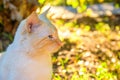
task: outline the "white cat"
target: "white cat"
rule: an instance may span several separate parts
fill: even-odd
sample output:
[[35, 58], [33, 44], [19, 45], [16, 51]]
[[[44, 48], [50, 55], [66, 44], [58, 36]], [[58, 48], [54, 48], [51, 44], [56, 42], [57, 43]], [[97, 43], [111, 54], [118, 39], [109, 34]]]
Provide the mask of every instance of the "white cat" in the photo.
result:
[[34, 12], [29, 16], [29, 17], [21, 22], [17, 30], [14, 41], [13, 42], [7, 49], [7, 50], [2, 56], [0, 60], [0, 80], [51, 80], [52, 70], [51, 53], [56, 52], [61, 46], [61, 42], [58, 36], [57, 30], [45, 16], [45, 13], [44, 13], [39, 16]]

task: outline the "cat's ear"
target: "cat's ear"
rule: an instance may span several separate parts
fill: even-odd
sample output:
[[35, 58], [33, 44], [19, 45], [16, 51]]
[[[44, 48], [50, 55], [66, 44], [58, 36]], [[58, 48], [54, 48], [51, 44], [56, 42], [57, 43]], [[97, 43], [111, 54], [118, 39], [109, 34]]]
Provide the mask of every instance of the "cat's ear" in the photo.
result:
[[42, 22], [38, 17], [37, 13], [35, 12], [31, 12], [33, 13], [29, 16], [28, 17], [26, 20], [26, 31], [30, 33], [32, 32], [32, 28], [33, 29], [37, 26], [34, 26], [34, 25], [42, 23]]

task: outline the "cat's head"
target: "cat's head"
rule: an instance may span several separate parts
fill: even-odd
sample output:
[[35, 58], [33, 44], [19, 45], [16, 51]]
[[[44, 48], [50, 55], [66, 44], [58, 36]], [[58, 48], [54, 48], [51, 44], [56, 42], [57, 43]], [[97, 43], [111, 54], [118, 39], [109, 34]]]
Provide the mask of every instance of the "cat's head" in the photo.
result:
[[52, 24], [47, 18], [45, 15], [47, 13], [44, 13], [38, 16], [37, 13], [33, 12], [29, 17], [28, 15], [28, 18], [22, 21], [20, 24], [18, 28], [15, 36], [14, 43], [19, 43], [17, 44], [22, 45], [20, 46], [29, 50], [30, 48], [30, 51], [34, 51], [35, 50], [39, 52], [41, 51], [42, 52], [47, 52], [51, 53], [55, 52], [60, 48], [62, 43], [61, 42], [58, 36], [58, 32], [55, 26], [53, 25]]

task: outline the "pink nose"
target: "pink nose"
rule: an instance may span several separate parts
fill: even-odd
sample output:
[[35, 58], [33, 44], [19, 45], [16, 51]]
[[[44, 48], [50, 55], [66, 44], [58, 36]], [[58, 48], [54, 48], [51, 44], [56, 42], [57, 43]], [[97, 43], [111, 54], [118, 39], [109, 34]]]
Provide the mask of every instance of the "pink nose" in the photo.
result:
[[55, 40], [56, 42], [59, 46], [63, 46], [63, 43], [59, 40]]

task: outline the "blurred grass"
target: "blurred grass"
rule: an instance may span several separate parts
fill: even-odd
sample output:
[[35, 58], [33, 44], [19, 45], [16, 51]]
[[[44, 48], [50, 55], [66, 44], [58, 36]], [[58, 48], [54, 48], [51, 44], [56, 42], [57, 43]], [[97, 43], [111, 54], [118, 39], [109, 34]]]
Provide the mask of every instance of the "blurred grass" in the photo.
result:
[[119, 57], [120, 49], [120, 26], [117, 26], [114, 30], [111, 28], [109, 23], [101, 22], [94, 24], [95, 25], [94, 30], [91, 30], [91, 25], [87, 24], [81, 23], [79, 25], [73, 21], [71, 22], [66, 23], [61, 21], [61, 24], [58, 20], [55, 25], [59, 26], [58, 28], [60, 36], [64, 43], [64, 45], [59, 52], [54, 55], [53, 58], [53, 67], [54, 71], [53, 80], [119, 80], [120, 78], [120, 68], [119, 70], [120, 64], [120, 55]]

